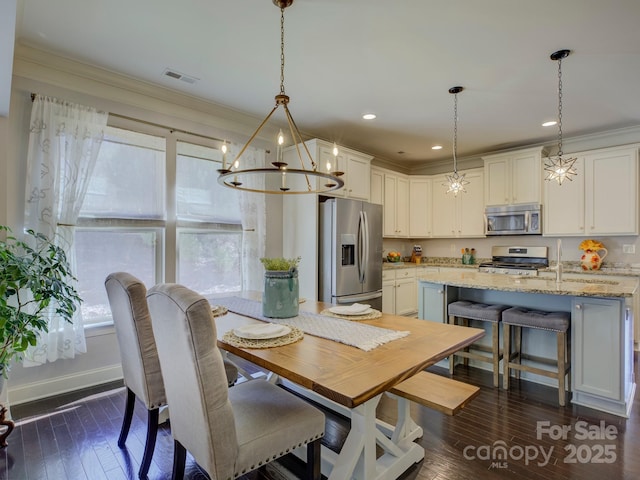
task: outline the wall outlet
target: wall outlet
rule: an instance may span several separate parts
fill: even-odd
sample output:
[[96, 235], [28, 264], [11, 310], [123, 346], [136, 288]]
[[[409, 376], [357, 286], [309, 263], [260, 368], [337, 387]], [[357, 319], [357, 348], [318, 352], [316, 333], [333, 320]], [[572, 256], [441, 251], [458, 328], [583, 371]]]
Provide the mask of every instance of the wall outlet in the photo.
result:
[[635, 245], [633, 244], [623, 244], [623, 253], [628, 254], [635, 254]]

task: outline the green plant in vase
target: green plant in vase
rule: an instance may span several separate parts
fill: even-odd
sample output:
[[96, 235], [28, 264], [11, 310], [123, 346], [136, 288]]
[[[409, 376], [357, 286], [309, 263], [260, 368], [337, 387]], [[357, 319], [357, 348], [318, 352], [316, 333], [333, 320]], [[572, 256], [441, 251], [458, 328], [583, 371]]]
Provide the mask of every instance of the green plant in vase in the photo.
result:
[[261, 258], [260, 260], [264, 267], [268, 271], [288, 271], [292, 269], [297, 269], [301, 259], [301, 257], [290, 259], [279, 257], [277, 258]]
[[271, 318], [290, 318], [298, 315], [299, 309], [299, 296], [298, 267], [301, 257], [290, 259], [279, 257], [277, 258], [261, 258], [260, 260], [265, 269], [264, 284], [264, 290], [262, 298], [263, 312], [263, 316]]

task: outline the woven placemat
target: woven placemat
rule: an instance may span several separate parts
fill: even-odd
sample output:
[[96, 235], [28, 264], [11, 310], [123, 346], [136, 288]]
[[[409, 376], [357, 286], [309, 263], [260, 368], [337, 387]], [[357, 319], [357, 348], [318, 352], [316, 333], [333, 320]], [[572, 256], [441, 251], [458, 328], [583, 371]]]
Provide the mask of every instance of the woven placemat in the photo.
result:
[[369, 320], [379, 318], [383, 315], [380, 311], [374, 309], [370, 312], [366, 314], [360, 315], [342, 315], [331, 312], [330, 309], [326, 309], [322, 311], [321, 310], [320, 315], [326, 316], [343, 319], [351, 321], [358, 321]]
[[228, 314], [228, 308], [224, 306], [218, 305], [216, 306], [212, 306], [212, 313], [214, 317], [224, 316], [227, 312]]
[[304, 334], [302, 330], [296, 327], [287, 325], [292, 330], [287, 334], [280, 337], [269, 339], [248, 339], [240, 337], [234, 334], [232, 329], [225, 333], [222, 338], [223, 342], [239, 348], [252, 348], [257, 349], [277, 347], [286, 345], [297, 342], [303, 338]]

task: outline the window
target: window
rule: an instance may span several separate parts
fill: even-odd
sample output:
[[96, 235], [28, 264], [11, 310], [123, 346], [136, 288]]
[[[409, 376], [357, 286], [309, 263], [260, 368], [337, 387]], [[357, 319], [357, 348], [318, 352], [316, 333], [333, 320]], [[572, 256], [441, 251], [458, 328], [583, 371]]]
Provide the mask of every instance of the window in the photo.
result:
[[106, 275], [116, 271], [126, 271], [141, 279], [148, 288], [157, 283], [165, 281], [182, 283], [204, 295], [219, 292], [239, 291], [242, 284], [241, 265], [242, 232], [237, 193], [217, 184], [217, 170], [220, 166], [221, 153], [215, 148], [179, 141], [174, 134], [152, 135], [109, 126], [83, 203], [75, 239], [75, 251], [77, 262], [78, 292], [83, 299], [82, 310], [85, 326], [111, 322], [111, 314], [104, 286]]
[[238, 192], [229, 189], [218, 184], [217, 179], [222, 157], [219, 150], [178, 141], [177, 146], [176, 187], [177, 192], [178, 252], [177, 281], [182, 284], [204, 295], [236, 291], [240, 291], [242, 286], [241, 252], [242, 248], [242, 233]]

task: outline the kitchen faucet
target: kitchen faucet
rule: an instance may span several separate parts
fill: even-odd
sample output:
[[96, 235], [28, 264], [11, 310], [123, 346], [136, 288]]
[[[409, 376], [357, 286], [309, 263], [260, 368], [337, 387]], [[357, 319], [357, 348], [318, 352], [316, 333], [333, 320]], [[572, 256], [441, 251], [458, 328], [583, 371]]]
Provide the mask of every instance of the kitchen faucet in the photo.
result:
[[558, 238], [557, 245], [557, 252], [556, 265], [550, 269], [555, 270], [556, 276], [556, 283], [561, 283], [562, 281], [562, 269], [563, 271], [561, 259], [562, 253], [562, 240]]

